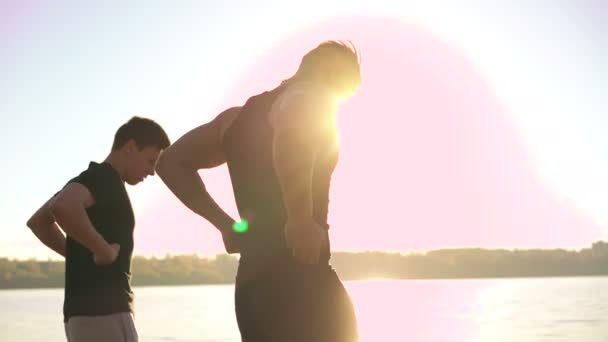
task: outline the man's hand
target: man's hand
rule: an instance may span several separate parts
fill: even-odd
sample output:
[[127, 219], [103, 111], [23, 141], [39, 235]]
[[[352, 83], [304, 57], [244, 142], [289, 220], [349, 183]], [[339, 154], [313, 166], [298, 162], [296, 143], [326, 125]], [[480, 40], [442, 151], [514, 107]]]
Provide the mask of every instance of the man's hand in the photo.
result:
[[215, 227], [220, 231], [226, 252], [229, 254], [238, 253], [240, 252], [239, 233], [234, 230], [235, 221], [227, 215], [226, 216], [221, 225]]
[[239, 253], [240, 252], [239, 239], [238, 233], [231, 229], [223, 231], [221, 231], [223, 241], [226, 252], [229, 254]]
[[317, 264], [319, 260], [321, 247], [326, 237], [324, 230], [311, 218], [293, 220], [288, 218], [285, 227], [285, 236], [287, 245], [292, 251], [293, 257], [299, 262], [307, 264]]
[[108, 244], [104, 247], [94, 253], [93, 258], [95, 263], [100, 266], [110, 265], [110, 264], [114, 263], [118, 256], [120, 248], [119, 244], [113, 243], [112, 244]]

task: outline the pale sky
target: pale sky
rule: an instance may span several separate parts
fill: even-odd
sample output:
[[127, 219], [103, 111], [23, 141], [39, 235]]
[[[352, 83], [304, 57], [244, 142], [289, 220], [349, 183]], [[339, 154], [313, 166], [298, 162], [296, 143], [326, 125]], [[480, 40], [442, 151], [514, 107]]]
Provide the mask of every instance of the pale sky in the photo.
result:
[[[163, 124], [173, 141], [187, 130], [211, 118], [245, 72], [267, 51], [291, 36], [337, 16], [344, 18], [358, 16], [385, 17], [429, 33], [467, 58], [493, 91], [513, 124], [539, 179], [557, 197], [579, 209], [603, 228], [597, 239], [606, 238], [608, 227], [608, 127], [608, 101], [603, 95], [607, 87], [606, 40], [607, 27], [601, 16], [600, 1], [589, 1], [583, 6], [574, 1], [543, 1], [534, 3], [503, 1], [466, 1], [448, 6], [439, 1], [308, 1], [299, 6], [281, 1], [256, 2], [256, 7], [246, 1], [213, 2], [208, 1], [136, 2], [108, 1], [104, 2], [50, 1], [4, 1], [0, 2], [0, 144], [4, 147], [5, 156], [0, 178], [3, 237], [0, 241], [0, 256], [45, 258], [53, 255], [37, 242], [24, 223], [30, 214], [69, 179], [79, 173], [90, 160], [103, 160], [109, 151], [116, 128], [133, 115], [148, 116]], [[137, 214], [156, 204], [154, 199], [167, 192], [157, 178], [129, 190]], [[399, 249], [381, 242], [348, 244], [337, 238], [334, 247], [348, 249]], [[447, 246], [431, 241], [420, 248], [441, 248]], [[197, 254], [215, 254], [218, 250], [201, 248]], [[167, 252], [188, 252], [168, 247]], [[486, 242], [480, 238], [478, 243], [482, 248]], [[330, 39], [346, 39], [350, 37], [326, 37]]]

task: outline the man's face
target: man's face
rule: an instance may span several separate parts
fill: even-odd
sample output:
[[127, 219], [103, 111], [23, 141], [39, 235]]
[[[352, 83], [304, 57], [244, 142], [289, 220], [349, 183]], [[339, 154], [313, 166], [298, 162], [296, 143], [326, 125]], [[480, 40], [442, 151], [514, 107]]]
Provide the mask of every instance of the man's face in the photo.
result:
[[360, 85], [361, 81], [359, 73], [354, 70], [353, 66], [346, 64], [338, 64], [333, 71], [331, 84], [334, 91], [335, 95], [339, 102], [346, 100], [352, 97], [357, 91]]
[[161, 150], [156, 147], [145, 147], [141, 149], [133, 142], [128, 142], [134, 145], [129, 150], [127, 166], [125, 173], [125, 181], [130, 185], [134, 185], [144, 180], [148, 176], [154, 176], [155, 172], [155, 167], [159, 157]]

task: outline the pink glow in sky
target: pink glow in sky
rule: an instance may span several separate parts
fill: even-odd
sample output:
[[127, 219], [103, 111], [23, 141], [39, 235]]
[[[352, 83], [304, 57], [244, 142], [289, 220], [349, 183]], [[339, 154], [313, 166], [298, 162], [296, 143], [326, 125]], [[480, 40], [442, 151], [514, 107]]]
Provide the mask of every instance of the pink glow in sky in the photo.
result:
[[[241, 104], [249, 96], [272, 88], [281, 80], [292, 75], [304, 53], [324, 39], [351, 39], [362, 52], [363, 84], [357, 96], [342, 107], [340, 115], [341, 156], [333, 178], [330, 208], [331, 237], [333, 250], [425, 250], [450, 247], [524, 248], [539, 247], [581, 248], [601, 237], [600, 227], [571, 204], [561, 202], [543, 182], [532, 166], [526, 149], [508, 114], [496, 97], [496, 92], [464, 55], [444, 41], [416, 27], [383, 18], [356, 17], [322, 23], [288, 37], [262, 56], [249, 56], [243, 50], [243, 58], [257, 58], [218, 104], [217, 109]], [[139, 214], [136, 232], [136, 250], [143, 254], [188, 253], [214, 254], [222, 251], [220, 236], [213, 228], [182, 205], [167, 190], [162, 192], [148, 211]], [[227, 168], [203, 172], [203, 179], [220, 204], [236, 217], [236, 213]], [[201, 115], [201, 124], [207, 120]]]

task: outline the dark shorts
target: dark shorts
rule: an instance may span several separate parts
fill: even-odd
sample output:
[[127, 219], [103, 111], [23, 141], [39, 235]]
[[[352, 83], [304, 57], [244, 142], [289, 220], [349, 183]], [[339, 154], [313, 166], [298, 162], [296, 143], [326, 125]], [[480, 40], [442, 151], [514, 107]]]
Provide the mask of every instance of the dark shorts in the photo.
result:
[[236, 285], [235, 300], [237, 321], [243, 342], [358, 342], [357, 324], [353, 306], [349, 296], [334, 270], [328, 265], [301, 265], [289, 260], [270, 264], [266, 263], [263, 269], [250, 267], [243, 264], [239, 265]]

